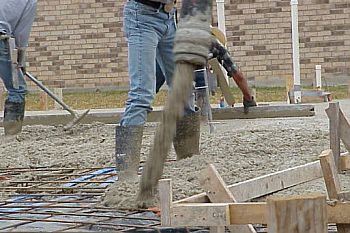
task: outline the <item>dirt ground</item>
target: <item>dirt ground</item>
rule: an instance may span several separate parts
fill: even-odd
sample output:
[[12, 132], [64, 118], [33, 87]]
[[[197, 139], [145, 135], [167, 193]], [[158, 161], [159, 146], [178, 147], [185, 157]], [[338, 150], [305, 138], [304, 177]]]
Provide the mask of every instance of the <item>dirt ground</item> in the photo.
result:
[[[200, 188], [196, 175], [202, 169], [209, 163], [214, 164], [226, 183], [231, 184], [313, 161], [317, 160], [320, 153], [324, 150], [329, 148], [329, 140], [328, 119], [324, 112], [328, 105], [327, 103], [316, 104], [316, 117], [239, 120], [219, 121], [215, 122], [216, 131], [210, 135], [208, 126], [204, 123], [201, 132], [201, 154], [181, 161], [166, 163], [164, 177], [173, 179], [173, 186], [174, 200], [185, 198], [204, 191]], [[79, 167], [114, 166], [114, 125], [107, 125], [99, 123], [88, 125], [81, 125], [68, 132], [64, 132], [62, 127], [44, 126], [25, 126], [22, 134], [11, 138], [3, 137], [3, 128], [0, 128], [0, 168], [7, 167], [51, 166], [70, 167]], [[117, 182], [107, 192], [103, 205], [125, 208], [129, 207], [137, 189], [137, 185], [125, 186]], [[315, 181], [279, 192], [278, 194], [293, 194], [319, 191], [325, 193], [324, 180], [320, 179]], [[157, 124], [153, 123], [147, 123], [143, 139], [142, 160], [145, 160], [150, 148]], [[341, 107], [349, 118], [350, 112], [350, 100], [341, 100]], [[350, 177], [346, 174], [341, 176], [344, 191], [350, 189]], [[175, 159], [175, 154], [172, 148], [168, 159]], [[117, 192], [118, 197], [114, 196]]]

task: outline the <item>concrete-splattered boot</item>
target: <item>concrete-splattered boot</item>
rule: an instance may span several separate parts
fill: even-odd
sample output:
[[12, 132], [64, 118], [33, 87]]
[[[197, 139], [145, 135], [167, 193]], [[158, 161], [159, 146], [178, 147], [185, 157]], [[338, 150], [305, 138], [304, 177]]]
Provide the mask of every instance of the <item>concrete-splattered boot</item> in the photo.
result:
[[195, 154], [199, 154], [200, 129], [200, 108], [196, 108], [196, 112], [189, 115], [185, 116], [178, 121], [176, 127], [176, 133], [173, 142], [174, 148], [177, 155], [177, 160], [178, 160], [193, 156]]
[[5, 101], [4, 112], [4, 118], [3, 123], [4, 127], [5, 135], [15, 135], [21, 132], [23, 123], [25, 108], [25, 103], [24, 101], [19, 103], [7, 100]]
[[141, 147], [144, 126], [116, 126], [116, 147], [115, 151], [116, 161], [116, 166], [118, 173], [118, 179], [122, 181], [137, 176], [139, 168]]

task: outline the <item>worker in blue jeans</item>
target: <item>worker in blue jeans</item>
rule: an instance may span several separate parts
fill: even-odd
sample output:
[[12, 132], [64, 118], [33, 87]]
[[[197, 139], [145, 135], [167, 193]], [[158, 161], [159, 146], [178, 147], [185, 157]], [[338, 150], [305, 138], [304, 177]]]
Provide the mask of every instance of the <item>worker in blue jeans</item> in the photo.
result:
[[[137, 175], [142, 138], [144, 125], [147, 119], [147, 115], [152, 109], [151, 105], [154, 99], [156, 92], [156, 62], [161, 66], [165, 76], [167, 84], [171, 87], [175, 66], [174, 54], [173, 52], [176, 28], [174, 0], [128, 0], [124, 7], [124, 31], [127, 39], [128, 47], [128, 62], [129, 82], [130, 88], [126, 104], [126, 108], [119, 125], [116, 128], [116, 161], [120, 179]], [[194, 104], [194, 97], [190, 95], [188, 103], [185, 107], [184, 112], [184, 117], [176, 124], [181, 128], [186, 129], [185, 124], [195, 118], [196, 112]], [[174, 142], [174, 146], [182, 144]], [[181, 132], [180, 128], [177, 132]]]
[[3, 123], [5, 132], [5, 135], [14, 135], [21, 132], [25, 108], [25, 96], [27, 92], [26, 82], [24, 78], [25, 68], [25, 59], [26, 49], [28, 45], [29, 37], [34, 19], [36, 14], [37, 0], [0, 0], [0, 76], [8, 93], [4, 108], [4, 119]]

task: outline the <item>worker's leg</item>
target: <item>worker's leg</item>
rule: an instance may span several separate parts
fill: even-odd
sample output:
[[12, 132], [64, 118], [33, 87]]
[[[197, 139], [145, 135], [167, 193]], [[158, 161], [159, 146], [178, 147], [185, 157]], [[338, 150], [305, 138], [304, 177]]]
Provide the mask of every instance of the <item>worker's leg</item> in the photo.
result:
[[156, 50], [162, 33], [165, 29], [164, 20], [166, 20], [166, 14], [158, 10], [134, 1], [128, 1], [124, 8], [124, 29], [128, 43], [128, 58], [130, 86], [125, 112], [120, 122], [120, 126], [116, 127], [116, 149], [117, 169], [122, 170], [119, 174], [122, 180], [123, 178], [136, 175], [137, 169], [139, 165], [139, 160], [143, 130], [143, 126], [146, 121], [147, 113], [152, 110], [151, 105], [153, 101], [155, 93], [156, 57]]
[[12, 75], [12, 68], [9, 54], [8, 43], [4, 40], [0, 40], [0, 76], [8, 92], [8, 96], [5, 102], [4, 111], [4, 123], [5, 135], [13, 135], [21, 132], [25, 109], [25, 98], [27, 90], [26, 82], [22, 72], [18, 71], [19, 88], [17, 89], [13, 88]]

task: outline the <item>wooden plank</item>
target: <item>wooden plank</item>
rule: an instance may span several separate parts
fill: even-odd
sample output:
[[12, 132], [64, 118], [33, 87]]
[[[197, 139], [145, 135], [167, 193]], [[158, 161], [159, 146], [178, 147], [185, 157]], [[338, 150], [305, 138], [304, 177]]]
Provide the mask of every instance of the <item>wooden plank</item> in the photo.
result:
[[241, 182], [235, 185], [229, 186], [230, 190], [235, 197], [238, 202], [242, 202], [266, 195], [290, 187], [316, 179], [322, 177], [322, 173], [321, 168], [319, 161], [315, 161], [307, 164], [298, 166], [278, 172], [270, 174], [246, 181]]
[[[334, 157], [331, 150], [326, 150], [325, 152], [324, 150], [320, 156], [319, 155], [320, 159], [321, 165], [325, 182], [329, 199], [338, 199], [338, 201], [341, 197], [341, 188], [337, 168], [335, 164]], [[350, 225], [341, 224], [337, 224], [338, 233], [350, 233]]]
[[[322, 172], [319, 160], [307, 164], [298, 166], [269, 174], [245, 181], [230, 185], [228, 187], [238, 202], [242, 202], [246, 201], [269, 194], [300, 184], [322, 177]], [[210, 201], [205, 193], [202, 193], [185, 199], [174, 202], [177, 203], [202, 203]]]
[[[286, 117], [307, 117], [314, 116], [315, 114], [313, 105], [290, 105], [286, 106], [282, 105], [283, 106], [258, 106], [250, 109], [248, 113], [245, 113], [243, 107], [226, 108], [212, 108], [213, 120], [247, 119], [269, 118]], [[26, 111], [26, 115], [24, 119], [24, 125], [56, 125], [67, 124], [72, 120], [72, 116], [66, 111]], [[121, 117], [124, 113], [124, 109], [93, 109], [82, 119], [81, 123], [86, 124], [96, 122], [100, 122], [108, 124], [113, 124], [116, 122], [120, 121]], [[161, 120], [162, 114], [162, 108], [154, 108], [154, 110], [148, 114], [147, 121], [150, 122], [157, 122]], [[2, 117], [0, 117], [0, 126], [2, 126]], [[78, 110], [77, 113], [84, 113]]]
[[325, 109], [329, 119], [330, 137], [330, 149], [332, 149], [333, 154], [335, 163], [339, 173], [340, 169], [340, 164], [339, 160], [340, 154], [340, 139], [339, 118], [339, 113], [340, 111], [339, 102], [331, 102], [333, 103], [329, 103], [329, 108]]
[[[255, 202], [253, 203], [203, 203], [181, 204], [173, 204], [171, 210], [172, 226], [201, 226], [206, 227], [215, 226], [215, 224], [221, 224], [221, 226], [239, 224], [268, 224], [268, 210], [266, 202]], [[350, 224], [350, 202], [333, 202], [326, 205], [327, 213], [327, 222], [330, 224], [338, 223], [343, 224]], [[224, 223], [223, 219], [212, 218], [212, 217], [205, 220], [200, 219], [201, 213], [209, 213], [213, 214], [216, 210], [223, 214], [224, 210], [228, 212], [226, 214], [228, 219]], [[173, 214], [177, 213], [186, 213], [186, 215], [181, 218], [177, 218], [175, 223], [173, 220]], [[200, 224], [196, 221], [199, 217]], [[185, 220], [185, 216], [189, 218]]]
[[[199, 180], [202, 188], [206, 191], [207, 195], [212, 203], [223, 203], [221, 202], [230, 203], [230, 202], [234, 203], [236, 202], [235, 198], [229, 190], [226, 185], [222, 178], [214, 166], [211, 163], [207, 168], [200, 172], [199, 176]], [[243, 225], [229, 226], [228, 228], [230, 232], [235, 233], [233, 232], [248, 233], [256, 233], [256, 232], [253, 226], [249, 224], [250, 225]], [[218, 230], [212, 230], [211, 228], [211, 233]]]
[[328, 231], [327, 223], [326, 202], [326, 197], [323, 195], [308, 195], [310, 196], [290, 197], [275, 197], [269, 198], [267, 202], [268, 218], [268, 224], [269, 233], [316, 233], [327, 233]]
[[332, 152], [333, 151], [329, 149], [322, 152], [320, 156], [319, 156], [323, 174], [324, 179], [326, 186], [329, 199], [338, 199], [338, 194], [341, 192], [339, 179], [338, 174], [338, 172], [336, 168], [334, 158]]
[[46, 92], [42, 91], [41, 90], [39, 95], [40, 99], [40, 110], [47, 111], [48, 109], [48, 94]]
[[169, 226], [171, 225], [170, 210], [172, 202], [172, 186], [171, 179], [163, 179], [159, 181], [159, 187], [158, 185], [160, 198], [161, 220], [161, 226]]
[[350, 153], [348, 152], [344, 152], [346, 153], [342, 153], [340, 156], [340, 166], [342, 171], [349, 170], [350, 168]]
[[249, 109], [249, 112], [245, 112], [243, 107], [225, 108], [216, 108], [212, 109], [213, 119], [216, 120], [239, 119], [254, 119], [265, 118], [288, 117], [303, 117], [314, 116], [315, 114], [313, 105], [301, 105], [297, 104], [295, 105], [291, 105], [269, 106], [260, 106], [254, 107]]
[[266, 224], [267, 222], [267, 206], [266, 202], [256, 202], [252, 203], [239, 203], [231, 204], [229, 205], [230, 219], [230, 224]]
[[229, 204], [224, 204], [205, 203], [201, 204], [184, 204], [172, 205], [171, 210], [171, 226], [207, 226], [209, 227], [214, 226], [226, 226], [230, 225], [229, 212]]
[[340, 137], [344, 145], [349, 152], [350, 150], [350, 124], [347, 118], [344, 113], [341, 109], [339, 109], [340, 133]]
[[230, 106], [234, 106], [235, 102], [235, 101], [231, 92], [230, 93], [230, 89], [226, 80], [225, 74], [224, 74], [220, 64], [219, 63], [216, 58], [209, 60], [209, 63], [213, 71], [217, 76], [218, 83], [228, 105]]
[[[350, 202], [344, 203], [342, 203], [338, 202], [327, 206], [328, 222], [329, 223], [338, 223], [337, 228], [339, 224], [346, 225], [350, 224]], [[338, 233], [340, 229], [338, 227]]]

